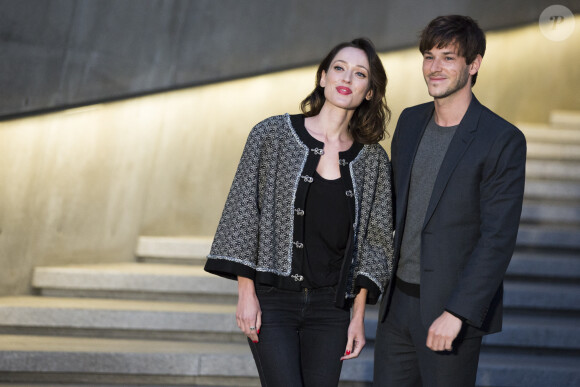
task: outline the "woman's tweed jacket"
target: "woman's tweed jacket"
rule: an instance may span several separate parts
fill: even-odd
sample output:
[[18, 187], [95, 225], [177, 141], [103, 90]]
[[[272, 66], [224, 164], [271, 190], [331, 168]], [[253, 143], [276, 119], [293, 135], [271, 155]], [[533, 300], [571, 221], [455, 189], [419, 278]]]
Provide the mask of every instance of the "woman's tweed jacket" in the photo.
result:
[[[315, 168], [322, 150], [318, 148], [312, 149], [308, 146], [314, 143], [324, 145], [306, 134], [306, 129], [293, 127], [292, 121], [298, 118], [287, 114], [268, 118], [256, 125], [250, 133], [225, 205], [205, 268], [209, 272], [233, 279], [240, 275], [275, 286], [293, 283], [292, 278], [296, 279], [296, 253], [297, 247], [294, 233], [296, 213], [295, 203], [298, 186], [309, 178], [303, 174], [308, 159], [311, 168]], [[369, 288], [368, 303], [375, 303], [391, 276], [393, 251], [393, 222], [391, 188], [391, 166], [385, 151], [379, 144], [359, 145], [360, 152], [348, 163], [341, 159], [341, 175], [350, 174], [353, 189], [346, 192], [347, 196], [354, 196], [354, 222], [351, 232], [350, 242], [341, 274], [342, 286], [338, 286], [337, 304], [344, 304], [345, 299], [353, 298], [361, 287]]]

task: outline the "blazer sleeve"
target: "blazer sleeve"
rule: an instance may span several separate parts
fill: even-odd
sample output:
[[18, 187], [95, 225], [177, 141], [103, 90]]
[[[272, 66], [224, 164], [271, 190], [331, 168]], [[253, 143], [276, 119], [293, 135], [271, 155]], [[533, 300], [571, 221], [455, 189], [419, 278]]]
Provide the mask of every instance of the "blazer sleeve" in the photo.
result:
[[524, 190], [526, 154], [526, 143], [523, 134], [516, 128], [510, 125], [507, 130], [503, 130], [494, 143], [486, 159], [482, 173], [480, 187], [480, 237], [459, 277], [458, 282], [446, 306], [447, 311], [464, 318], [467, 323], [479, 328], [483, 325], [491, 301], [501, 285], [515, 247], [522, 206]]
[[365, 232], [359, 236], [363, 240], [360, 248], [358, 269], [355, 273], [355, 287], [368, 289], [367, 303], [375, 305], [391, 276], [393, 264], [393, 209], [391, 183], [391, 165], [384, 149], [380, 146], [376, 183], [371, 207]]
[[259, 124], [252, 129], [249, 135], [223, 210], [213, 242], [212, 247], [204, 268], [207, 272], [231, 279], [235, 279], [239, 276], [254, 279], [258, 248], [258, 236], [260, 213], [258, 195], [261, 140], [261, 132]]

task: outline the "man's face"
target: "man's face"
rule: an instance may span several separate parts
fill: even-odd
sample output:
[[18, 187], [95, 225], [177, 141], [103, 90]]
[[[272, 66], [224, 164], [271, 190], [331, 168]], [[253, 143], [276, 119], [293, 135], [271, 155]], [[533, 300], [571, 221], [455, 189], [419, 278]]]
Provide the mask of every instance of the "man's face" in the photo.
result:
[[462, 89], [471, 87], [470, 66], [466, 64], [465, 58], [458, 55], [455, 43], [442, 48], [434, 47], [430, 50], [424, 52], [423, 57], [423, 73], [428, 89], [429, 94], [435, 98], [445, 98], [453, 94]]

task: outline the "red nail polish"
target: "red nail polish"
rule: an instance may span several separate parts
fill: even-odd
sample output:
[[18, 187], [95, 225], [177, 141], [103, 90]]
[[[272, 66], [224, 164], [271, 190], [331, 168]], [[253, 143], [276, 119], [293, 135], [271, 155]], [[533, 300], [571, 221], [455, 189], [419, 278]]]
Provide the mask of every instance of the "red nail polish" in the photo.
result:
[[346, 355], [350, 355], [351, 351], [350, 350], [346, 350]]
[[253, 341], [253, 343], [258, 343], [258, 341]]
[[257, 334], [261, 333], [260, 332], [260, 330], [257, 330]]

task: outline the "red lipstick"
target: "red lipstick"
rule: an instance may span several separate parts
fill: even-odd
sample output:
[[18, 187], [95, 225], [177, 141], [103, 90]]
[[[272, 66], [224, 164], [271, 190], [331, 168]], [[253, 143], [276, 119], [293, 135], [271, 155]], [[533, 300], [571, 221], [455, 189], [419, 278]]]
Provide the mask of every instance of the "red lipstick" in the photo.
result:
[[347, 95], [352, 94], [352, 90], [350, 88], [343, 86], [339, 86], [335, 88], [338, 92], [339, 93], [343, 95]]

